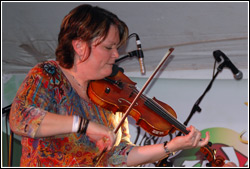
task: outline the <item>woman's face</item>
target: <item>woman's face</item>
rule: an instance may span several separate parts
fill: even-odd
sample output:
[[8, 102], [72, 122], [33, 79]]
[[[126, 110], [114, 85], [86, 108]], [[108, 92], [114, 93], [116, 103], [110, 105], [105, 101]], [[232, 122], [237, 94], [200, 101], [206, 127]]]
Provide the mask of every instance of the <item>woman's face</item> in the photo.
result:
[[98, 45], [95, 45], [96, 41], [93, 42], [91, 47], [92, 49], [88, 58], [85, 62], [84, 73], [86, 77], [90, 80], [94, 80], [101, 79], [108, 76], [112, 73], [112, 68], [115, 61], [119, 56], [118, 49], [118, 45], [120, 41], [119, 34], [119, 32], [116, 26], [111, 25], [108, 34], [106, 38], [103, 42]]

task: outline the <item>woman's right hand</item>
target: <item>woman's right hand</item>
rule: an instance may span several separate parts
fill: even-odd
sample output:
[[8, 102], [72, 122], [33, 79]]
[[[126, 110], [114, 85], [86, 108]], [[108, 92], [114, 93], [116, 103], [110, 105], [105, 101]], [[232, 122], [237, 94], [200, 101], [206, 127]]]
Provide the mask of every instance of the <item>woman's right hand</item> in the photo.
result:
[[88, 125], [87, 132], [86, 130], [86, 134], [90, 139], [91, 141], [95, 142], [97, 147], [98, 147], [100, 151], [104, 151], [102, 150], [107, 147], [108, 152], [110, 150], [111, 150], [116, 140], [116, 136], [114, 132], [107, 127], [103, 125], [90, 121]]

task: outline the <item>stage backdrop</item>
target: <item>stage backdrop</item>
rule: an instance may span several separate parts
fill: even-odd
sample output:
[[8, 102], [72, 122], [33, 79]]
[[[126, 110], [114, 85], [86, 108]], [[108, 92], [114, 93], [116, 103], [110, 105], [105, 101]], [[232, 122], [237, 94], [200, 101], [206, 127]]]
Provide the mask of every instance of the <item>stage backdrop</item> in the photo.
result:
[[[203, 110], [200, 113], [196, 112], [187, 125], [193, 125], [197, 128], [200, 129], [204, 138], [206, 130], [210, 132], [210, 142], [212, 142], [212, 149], [216, 149], [217, 151], [216, 155], [220, 155], [225, 158], [226, 161], [233, 161], [238, 166], [248, 166], [248, 95], [248, 80], [237, 81], [233, 79], [216, 79], [209, 92], [205, 96], [201, 102], [199, 107]], [[158, 99], [170, 105], [174, 109], [177, 114], [177, 118], [181, 123], [185, 122], [191, 111], [192, 107], [205, 90], [211, 79], [158, 79], [153, 82], [146, 94], [152, 97], [154, 96]], [[199, 149], [192, 150], [187, 150], [178, 152], [173, 156], [156, 163], [145, 166], [167, 165], [192, 167], [195, 166], [206, 166], [207, 161], [203, 160], [203, 156]], [[140, 145], [152, 144], [164, 142], [166, 140], [170, 140], [176, 136], [179, 132], [174, 133], [165, 137], [153, 137], [146, 133], [141, 129], [136, 126], [135, 121], [129, 117], [131, 133], [131, 140]], [[131, 78], [138, 83], [137, 86], [141, 88], [147, 79], [141, 78]]]
[[[212, 148], [217, 150], [217, 155], [222, 155], [227, 160], [235, 162], [239, 166], [248, 166], [248, 118], [248, 79], [243, 79], [239, 81], [233, 79], [223, 79], [217, 78], [212, 87], [201, 102], [199, 107], [203, 110], [199, 113], [195, 113], [187, 125], [193, 125], [197, 128], [202, 131], [203, 137], [206, 131], [209, 131], [211, 136], [210, 141], [213, 143]], [[183, 123], [187, 118], [194, 104], [204, 91], [209, 83], [211, 79], [171, 79], [163, 78], [159, 75], [150, 83], [149, 88], [143, 93], [150, 97], [154, 97], [170, 105], [174, 109], [177, 114], [177, 119]], [[158, 163], [145, 165], [145, 166], [166, 165], [171, 164], [174, 166], [185, 166], [189, 167], [196, 166], [202, 166], [206, 165], [206, 161], [203, 160], [202, 155], [198, 149], [177, 152], [175, 156], [173, 156], [168, 159], [164, 159]], [[175, 137], [178, 132], [162, 137], [155, 137], [151, 136], [142, 129], [136, 126], [135, 121], [129, 116], [130, 133], [131, 135], [131, 141], [137, 145], [143, 145], [161, 143], [166, 140], [170, 140]], [[2, 77], [3, 83], [2, 90], [2, 107], [8, 106], [11, 103], [14, 96], [25, 75], [6, 75]], [[132, 80], [136, 83], [139, 90], [148, 78], [131, 77]], [[5, 133], [5, 122], [3, 121], [2, 129]], [[19, 156], [17, 154], [13, 156]]]

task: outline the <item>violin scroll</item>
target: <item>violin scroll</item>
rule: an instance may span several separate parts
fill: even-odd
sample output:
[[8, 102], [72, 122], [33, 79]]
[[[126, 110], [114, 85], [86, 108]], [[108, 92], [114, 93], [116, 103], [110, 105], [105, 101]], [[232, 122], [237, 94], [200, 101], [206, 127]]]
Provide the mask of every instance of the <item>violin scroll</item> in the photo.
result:
[[215, 153], [216, 155], [216, 149], [211, 149], [211, 142], [209, 142], [209, 144], [205, 146], [200, 148], [200, 151], [204, 154], [206, 158], [209, 162], [210, 163], [205, 164], [209, 167], [221, 167], [225, 164], [225, 160], [222, 156], [218, 155], [216, 157]]

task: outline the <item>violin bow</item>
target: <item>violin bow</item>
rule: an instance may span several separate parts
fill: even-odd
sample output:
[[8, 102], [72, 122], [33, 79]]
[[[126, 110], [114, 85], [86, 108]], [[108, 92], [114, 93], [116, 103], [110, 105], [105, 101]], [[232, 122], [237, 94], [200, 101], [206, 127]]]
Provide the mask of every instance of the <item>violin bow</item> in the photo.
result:
[[[144, 91], [157, 72], [158, 72], [160, 68], [168, 58], [171, 54], [173, 52], [174, 48], [170, 48], [166, 54], [164, 56], [152, 74], [148, 79], [140, 91], [134, 99], [132, 103], [131, 103], [129, 107], [126, 111], [123, 117], [122, 118], [122, 119], [114, 130], [115, 135], [116, 134], [123, 123], [131, 110], [134, 105], [138, 99]], [[94, 161], [94, 163], [96, 162], [95, 166], [99, 166], [98, 165], [104, 154], [107, 150], [107, 146], [106, 148], [104, 148], [100, 155], [95, 157], [93, 161]]]

